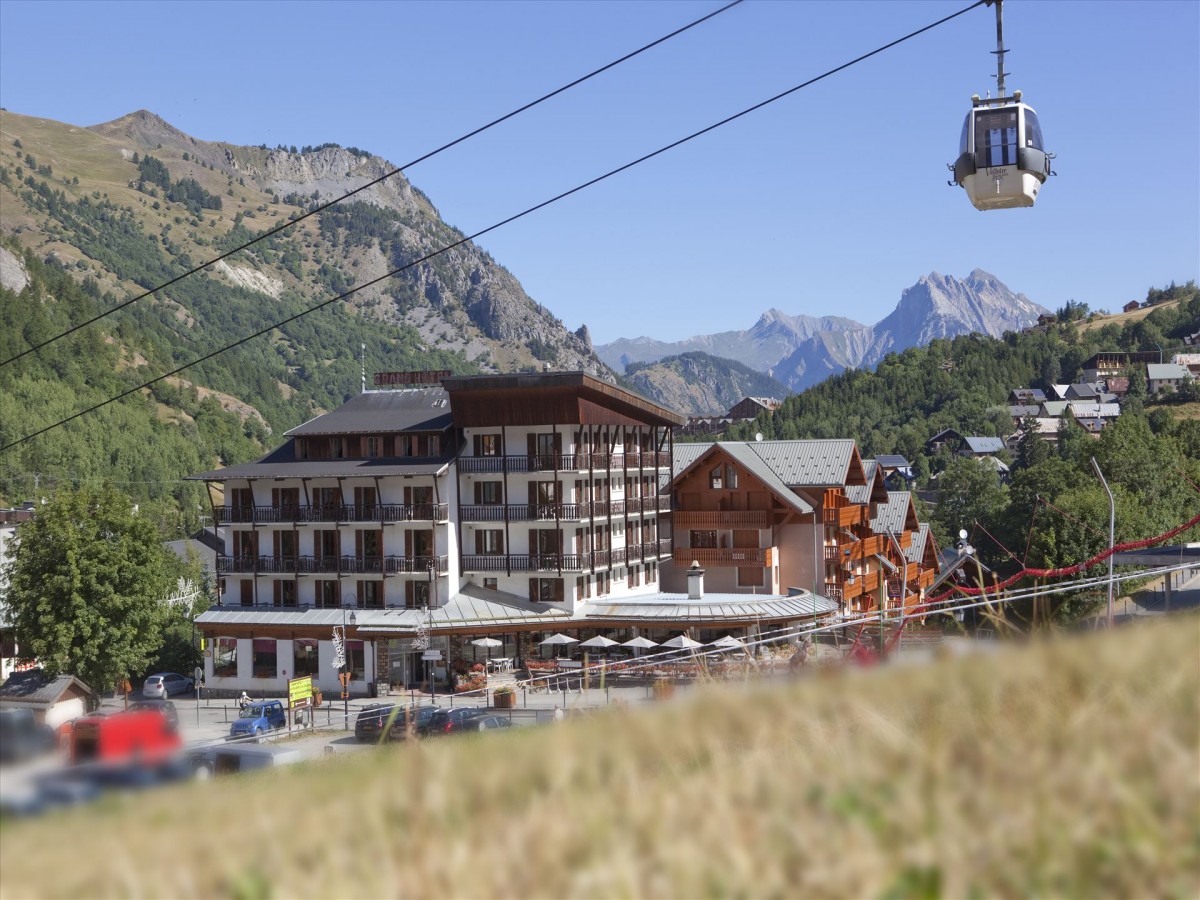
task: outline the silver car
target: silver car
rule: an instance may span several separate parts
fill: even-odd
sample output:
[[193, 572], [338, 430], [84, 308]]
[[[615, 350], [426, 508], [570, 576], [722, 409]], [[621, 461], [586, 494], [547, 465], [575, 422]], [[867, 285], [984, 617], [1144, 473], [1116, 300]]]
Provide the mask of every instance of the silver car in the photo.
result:
[[192, 690], [194, 683], [193, 679], [176, 673], [159, 673], [150, 676], [146, 679], [142, 691], [143, 697], [165, 699], [175, 694], [186, 693]]

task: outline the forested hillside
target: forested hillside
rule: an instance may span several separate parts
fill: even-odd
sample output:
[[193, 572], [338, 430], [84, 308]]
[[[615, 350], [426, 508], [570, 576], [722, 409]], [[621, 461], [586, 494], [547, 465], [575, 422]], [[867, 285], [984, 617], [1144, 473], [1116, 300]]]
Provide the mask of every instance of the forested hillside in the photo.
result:
[[[1200, 514], [1200, 403], [1200, 385], [1193, 384], [1163, 399], [1147, 397], [1144, 370], [1131, 372], [1131, 387], [1120, 416], [1095, 439], [1067, 415], [1057, 449], [1027, 431], [1011, 461], [1011, 479], [998, 479], [995, 469], [971, 459], [926, 454], [925, 441], [945, 427], [967, 435], [1008, 436], [1016, 431], [1005, 401], [1010, 389], [1076, 381], [1083, 362], [1100, 350], [1163, 350], [1164, 358], [1184, 349], [1183, 337], [1200, 329], [1200, 293], [1192, 283], [1148, 294], [1159, 307], [1139, 321], [1084, 330], [1088, 315], [1084, 304], [1067, 304], [1053, 325], [996, 339], [970, 335], [888, 356], [874, 372], [848, 371], [787, 400], [774, 414], [731, 429], [730, 439], [747, 440], [757, 431], [774, 438], [856, 438], [864, 456], [898, 452], [913, 462], [919, 486], [936, 488], [937, 504], [930, 517], [941, 546], [949, 546], [960, 528], [966, 528], [985, 562], [1003, 575], [1027, 565], [1044, 569], [1084, 561], [1107, 546], [1108, 500], [1090, 464], [1096, 458], [1116, 497], [1116, 542], [1158, 535]], [[1176, 540], [1200, 540], [1199, 527]]]

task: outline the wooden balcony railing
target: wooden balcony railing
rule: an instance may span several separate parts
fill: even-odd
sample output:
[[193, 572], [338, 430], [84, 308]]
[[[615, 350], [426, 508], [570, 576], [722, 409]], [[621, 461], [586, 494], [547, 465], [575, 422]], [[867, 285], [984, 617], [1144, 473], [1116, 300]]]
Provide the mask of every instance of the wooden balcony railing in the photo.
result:
[[759, 567], [768, 568], [774, 566], [774, 548], [682, 548], [676, 547], [673, 552], [673, 559], [676, 564], [688, 568], [694, 560], [702, 566], [721, 567]]
[[770, 529], [772, 516], [769, 511], [694, 511], [676, 510], [673, 514], [673, 521], [676, 528], [685, 529], [732, 529], [736, 528], [753, 529]]
[[840, 527], [849, 527], [867, 520], [867, 507], [858, 505], [850, 505], [841, 507], [825, 507], [823, 513], [824, 523]]

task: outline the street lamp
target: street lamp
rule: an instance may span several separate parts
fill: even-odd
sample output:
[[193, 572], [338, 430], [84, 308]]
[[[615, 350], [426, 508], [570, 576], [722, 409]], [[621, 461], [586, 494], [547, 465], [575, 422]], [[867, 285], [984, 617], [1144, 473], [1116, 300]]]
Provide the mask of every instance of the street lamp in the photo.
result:
[[1113, 628], [1114, 620], [1113, 594], [1114, 590], [1113, 581], [1113, 551], [1115, 539], [1115, 505], [1113, 495], [1101, 470], [1094, 457], [1091, 457], [1091, 466], [1100, 480], [1108, 498], [1110, 509], [1110, 519], [1108, 569], [1107, 624], [1108, 629]]
[[[429, 643], [426, 649], [432, 649], [432, 609], [436, 602], [436, 556], [428, 561], [427, 570], [429, 581], [429, 587], [426, 599], [427, 630], [429, 637]], [[436, 702], [435, 691], [432, 674], [433, 659], [426, 659], [426, 672], [432, 703]]]
[[[344, 703], [344, 728], [349, 729], [349, 716], [348, 705], [350, 676], [350, 662], [348, 652], [346, 625], [347, 627], [347, 618], [346, 611], [350, 602], [356, 598], [353, 594], [347, 594], [343, 596], [342, 615], [343, 664], [342, 669], [342, 695]], [[356, 623], [355, 611], [350, 611], [348, 623], [352, 628]]]

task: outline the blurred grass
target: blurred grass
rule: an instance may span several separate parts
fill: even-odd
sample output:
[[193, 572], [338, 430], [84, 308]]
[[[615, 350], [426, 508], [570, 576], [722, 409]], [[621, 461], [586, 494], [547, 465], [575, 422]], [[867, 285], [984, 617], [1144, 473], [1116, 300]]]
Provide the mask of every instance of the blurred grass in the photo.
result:
[[5, 822], [0, 830], [0, 894], [4, 897], [489, 897], [838, 897], [1200, 897], [1200, 620], [1191, 616], [1106, 633], [1010, 647], [986, 656], [815, 677], [785, 685], [700, 690], [678, 703], [626, 709], [534, 730], [418, 743], [268, 773], [158, 791], [40, 820]]

